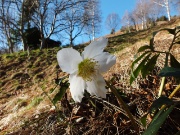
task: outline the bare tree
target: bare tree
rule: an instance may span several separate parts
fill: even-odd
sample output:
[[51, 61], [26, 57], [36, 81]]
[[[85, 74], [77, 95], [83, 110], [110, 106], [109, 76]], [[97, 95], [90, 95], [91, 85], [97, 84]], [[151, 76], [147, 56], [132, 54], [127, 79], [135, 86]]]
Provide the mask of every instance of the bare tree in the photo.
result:
[[127, 9], [124, 14], [124, 15], [121, 20], [122, 24], [125, 24], [123, 25], [127, 26], [128, 32], [130, 33], [131, 32], [130, 29], [131, 21], [131, 17]]
[[108, 29], [112, 31], [113, 29], [115, 31], [120, 24], [120, 18], [118, 14], [116, 13], [112, 13], [108, 15], [106, 19], [106, 25]]
[[67, 35], [68, 37], [66, 38], [70, 41], [70, 45], [73, 46], [73, 43], [76, 38], [81, 35], [84, 28], [87, 20], [85, 20], [84, 14], [85, 10], [84, 12], [84, 5], [88, 2], [86, 1], [73, 0], [72, 3], [73, 6], [66, 10], [63, 17], [64, 18], [64, 22], [66, 25], [66, 29], [64, 30], [65, 34], [65, 36]]
[[50, 38], [50, 36], [63, 30], [65, 30], [62, 28], [61, 30], [61, 26], [64, 26], [63, 22], [61, 21], [62, 19], [60, 15], [61, 15], [62, 11], [63, 11], [68, 7], [70, 6], [69, 1], [63, 0], [53, 0], [55, 1], [49, 0], [36, 0], [37, 9], [36, 7], [35, 12], [35, 13], [32, 17], [32, 21], [34, 26], [35, 26], [40, 30], [41, 38], [41, 43], [40, 48], [42, 49], [45, 45], [46, 39]]
[[0, 1], [0, 30], [2, 31], [1, 36], [3, 37], [1, 41], [1, 42], [5, 42], [6, 39], [6, 43], [3, 44], [6, 44], [8, 47], [8, 52], [13, 54], [14, 50], [13, 51], [15, 43], [14, 38], [13, 31], [15, 28], [12, 23], [12, 22], [16, 16], [15, 17], [14, 11], [15, 11], [13, 7], [13, 3], [11, 1], [7, 1], [4, 0]]
[[9, 45], [11, 51], [9, 52], [13, 52], [14, 47], [16, 46], [13, 46], [19, 42], [19, 38], [22, 42], [23, 48], [23, 50], [27, 50], [27, 46], [25, 37], [24, 33], [26, 26], [27, 22], [29, 22], [28, 19], [30, 15], [26, 14], [29, 12], [26, 9], [28, 8], [30, 12], [32, 7], [34, 0], [31, 0], [31, 3], [31, 7], [30, 4], [27, 4], [30, 0], [16, 0], [10, 1], [2, 0], [1, 3], [1, 29], [5, 30], [4, 31], [3, 35], [4, 34], [7, 40], [7, 44]]
[[134, 11], [136, 15], [136, 16], [141, 23], [141, 29], [143, 29], [147, 28], [147, 24], [148, 12], [149, 6], [148, 8], [149, 4], [148, 6], [147, 1], [139, 0], [138, 0], [136, 4], [136, 6]]
[[148, 10], [148, 14], [149, 12], [148, 16], [151, 20], [155, 22], [158, 18], [163, 12], [162, 8], [159, 8], [159, 5], [153, 3], [149, 0], [148, 3], [149, 7]]
[[166, 9], [166, 11], [168, 18], [169, 22], [171, 20], [170, 11], [170, 0], [152, 0], [152, 2]]
[[99, 0], [88, 0], [88, 3], [84, 6], [85, 10], [84, 15], [84, 20], [88, 20], [86, 21], [85, 22], [85, 33], [90, 36], [92, 35], [92, 39], [94, 40], [97, 33], [98, 35], [99, 31], [99, 30], [101, 26], [101, 17], [100, 4]]

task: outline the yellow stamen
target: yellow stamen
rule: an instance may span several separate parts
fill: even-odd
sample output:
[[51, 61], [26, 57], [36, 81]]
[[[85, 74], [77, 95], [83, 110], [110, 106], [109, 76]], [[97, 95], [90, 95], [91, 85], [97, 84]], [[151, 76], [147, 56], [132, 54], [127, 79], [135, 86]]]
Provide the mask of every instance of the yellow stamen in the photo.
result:
[[78, 76], [82, 77], [84, 80], [89, 81], [93, 78], [91, 77], [96, 74], [96, 69], [95, 69], [97, 62], [96, 62], [91, 59], [85, 59], [80, 63], [78, 65]]

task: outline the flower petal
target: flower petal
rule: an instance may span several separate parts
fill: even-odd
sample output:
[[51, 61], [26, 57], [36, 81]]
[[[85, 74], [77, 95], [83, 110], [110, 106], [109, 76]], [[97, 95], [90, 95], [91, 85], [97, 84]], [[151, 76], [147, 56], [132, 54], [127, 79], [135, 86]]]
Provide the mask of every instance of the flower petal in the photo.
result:
[[87, 88], [86, 88], [88, 92], [92, 95], [95, 95], [99, 97], [105, 98], [106, 96], [107, 89], [105, 88], [106, 84], [102, 76], [99, 74], [98, 76], [94, 77], [95, 78], [91, 81], [88, 81], [86, 82], [87, 86]]
[[105, 72], [111, 68], [116, 62], [116, 56], [112, 55], [107, 52], [105, 52], [101, 53], [101, 54], [96, 56], [95, 58], [94, 56], [94, 60], [98, 62], [99, 70], [100, 73]]
[[102, 53], [104, 49], [107, 45], [108, 41], [109, 40], [104, 37], [100, 38], [99, 40], [91, 42], [90, 45], [89, 45], [86, 47], [85, 48], [82, 54], [83, 54], [84, 59], [87, 58], [92, 58]]
[[67, 73], [71, 74], [78, 70], [78, 63], [79, 63], [82, 61], [82, 57], [81, 57], [79, 52], [72, 48], [65, 48], [63, 49], [59, 51], [58, 50], [57, 57], [58, 63], [63, 72], [67, 72]]
[[72, 97], [73, 98], [75, 102], [81, 102], [81, 101], [83, 97], [85, 86], [86, 85], [84, 80], [80, 77], [79, 78], [76, 74], [72, 74], [69, 76], [70, 88], [70, 89]]

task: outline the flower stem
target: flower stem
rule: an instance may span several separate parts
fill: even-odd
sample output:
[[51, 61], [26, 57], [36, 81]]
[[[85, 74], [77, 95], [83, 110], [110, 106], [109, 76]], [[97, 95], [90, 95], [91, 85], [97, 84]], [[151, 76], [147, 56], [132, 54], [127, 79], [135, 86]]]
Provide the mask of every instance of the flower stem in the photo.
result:
[[[171, 99], [175, 94], [179, 89], [180, 91], [180, 83], [173, 91], [169, 96], [168, 98]], [[167, 105], [162, 105], [161, 110], [165, 108], [166, 106]]]
[[165, 81], [165, 77], [162, 77], [162, 79], [159, 91], [158, 96], [159, 98], [162, 94], [162, 92], [164, 87]]
[[117, 98], [120, 103], [125, 110], [128, 116], [131, 121], [133, 126], [137, 133], [139, 133], [139, 130], [137, 125], [129, 109], [128, 108], [128, 107], [122, 99], [121, 97], [114, 86], [110, 85], [106, 80], [107, 87], [108, 86]]
[[168, 98], [171, 99], [175, 94], [179, 89], [180, 91], [180, 83], [169, 96]]

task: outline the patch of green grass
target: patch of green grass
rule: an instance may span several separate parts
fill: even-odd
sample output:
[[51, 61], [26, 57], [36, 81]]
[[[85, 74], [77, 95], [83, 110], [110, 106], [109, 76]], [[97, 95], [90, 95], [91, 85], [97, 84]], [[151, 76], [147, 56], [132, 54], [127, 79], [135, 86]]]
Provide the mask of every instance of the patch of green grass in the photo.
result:
[[117, 46], [117, 51], [119, 51], [123, 50], [123, 49], [128, 47], [132, 45], [133, 44], [128, 43], [124, 43]]
[[40, 104], [40, 102], [44, 99], [41, 97], [35, 97], [29, 104], [27, 107], [27, 109], [31, 109], [31, 108], [36, 106]]
[[23, 56], [23, 58], [26, 57], [27, 57], [28, 53], [27, 55], [27, 51], [22, 51], [24, 52], [19, 52], [17, 55], [22, 58]]
[[15, 59], [15, 55], [13, 54], [4, 54], [3, 56], [2, 54], [2, 59], [7, 63], [13, 61]]

